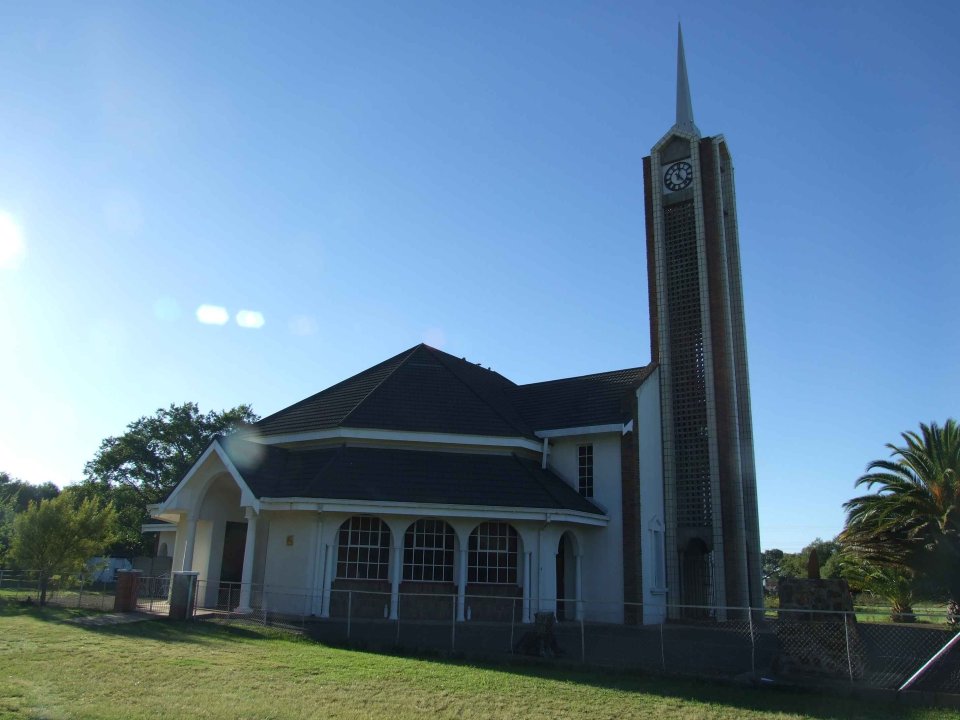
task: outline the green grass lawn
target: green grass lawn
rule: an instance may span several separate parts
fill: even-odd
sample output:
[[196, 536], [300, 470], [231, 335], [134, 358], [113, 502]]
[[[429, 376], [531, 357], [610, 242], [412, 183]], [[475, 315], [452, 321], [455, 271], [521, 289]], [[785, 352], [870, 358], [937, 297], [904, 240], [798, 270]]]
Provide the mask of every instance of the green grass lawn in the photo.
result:
[[61, 718], [377, 718], [431, 720], [436, 717], [481, 718], [632, 718], [895, 718], [926, 719], [959, 716], [948, 711], [883, 705], [820, 694], [761, 689], [625, 674], [553, 668], [529, 664], [481, 666], [454, 661], [404, 658], [333, 648], [259, 629], [155, 621], [88, 629], [68, 622], [77, 611], [29, 608], [0, 604], [0, 717]]

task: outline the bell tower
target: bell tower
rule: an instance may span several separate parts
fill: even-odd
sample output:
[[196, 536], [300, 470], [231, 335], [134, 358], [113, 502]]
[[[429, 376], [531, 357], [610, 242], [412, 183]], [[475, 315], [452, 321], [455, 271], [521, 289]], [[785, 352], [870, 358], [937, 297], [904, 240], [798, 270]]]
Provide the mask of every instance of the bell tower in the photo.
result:
[[643, 160], [652, 360], [660, 365], [666, 560], [668, 600], [671, 605], [762, 607], [761, 569], [753, 439], [733, 171], [728, 145], [722, 136], [702, 137], [694, 121], [681, 29], [678, 25], [676, 122]]

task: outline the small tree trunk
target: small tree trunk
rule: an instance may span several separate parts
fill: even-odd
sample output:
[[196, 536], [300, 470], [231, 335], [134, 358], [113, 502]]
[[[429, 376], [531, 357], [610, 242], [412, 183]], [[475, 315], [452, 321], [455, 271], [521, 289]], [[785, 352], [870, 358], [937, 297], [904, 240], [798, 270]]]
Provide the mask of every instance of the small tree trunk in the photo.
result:
[[915, 622], [916, 618], [910, 604], [906, 603], [893, 603], [891, 610], [891, 619], [893, 622], [904, 623]]
[[41, 606], [45, 606], [46, 602], [48, 579], [45, 574], [41, 574], [39, 578], [39, 603]]

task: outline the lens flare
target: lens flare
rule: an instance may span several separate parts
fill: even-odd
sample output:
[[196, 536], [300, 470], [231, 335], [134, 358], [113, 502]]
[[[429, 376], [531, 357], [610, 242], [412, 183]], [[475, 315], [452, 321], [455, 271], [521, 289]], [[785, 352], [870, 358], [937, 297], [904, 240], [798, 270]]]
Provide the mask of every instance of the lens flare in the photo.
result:
[[293, 335], [304, 337], [312, 335], [316, 333], [318, 329], [317, 323], [312, 317], [305, 315], [299, 315], [292, 318], [288, 324], [288, 328]]
[[203, 324], [214, 325], [225, 325], [229, 320], [229, 313], [224, 307], [204, 304], [198, 307], [196, 311], [196, 317], [199, 322]]
[[238, 326], [251, 329], [259, 329], [265, 324], [265, 320], [261, 312], [249, 310], [239, 310], [236, 315], [235, 320]]
[[21, 264], [26, 253], [26, 248], [21, 230], [13, 216], [6, 212], [0, 210], [0, 269], [17, 269]]

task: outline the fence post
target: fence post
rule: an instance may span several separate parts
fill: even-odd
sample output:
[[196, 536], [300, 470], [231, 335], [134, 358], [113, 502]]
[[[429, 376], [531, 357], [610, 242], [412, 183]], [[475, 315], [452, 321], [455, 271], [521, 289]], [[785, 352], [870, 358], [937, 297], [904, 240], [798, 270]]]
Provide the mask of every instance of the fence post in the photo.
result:
[[77, 608], [80, 609], [82, 606], [82, 600], [84, 579], [82, 575], [80, 579], [80, 584], [78, 594]]
[[347, 640], [349, 641], [351, 633], [352, 604], [352, 590], [348, 590], [348, 602], [347, 625]]
[[585, 628], [583, 616], [583, 612], [581, 612], [580, 615], [581, 644], [581, 662], [585, 664]]
[[755, 660], [756, 650], [753, 619], [752, 614], [752, 608], [748, 608], [748, 615], [750, 636], [751, 648], [751, 673], [756, 674]]
[[854, 677], [853, 673], [851, 652], [849, 634], [848, 613], [844, 612], [844, 619], [845, 641], [849, 676], [851, 684], [854, 682]]
[[451, 619], [452, 617], [451, 630], [451, 652], [455, 651], [455, 640], [456, 618], [456, 596], [451, 596], [452, 604], [452, 612]]
[[397, 600], [397, 607], [396, 630], [395, 645], [399, 647], [400, 641], [400, 608], [402, 600], [402, 595], [398, 593]]
[[659, 625], [660, 642], [661, 658], [661, 663], [662, 669], [664, 672], [666, 668], [665, 661], [664, 638], [663, 631], [665, 620], [664, 618]]

